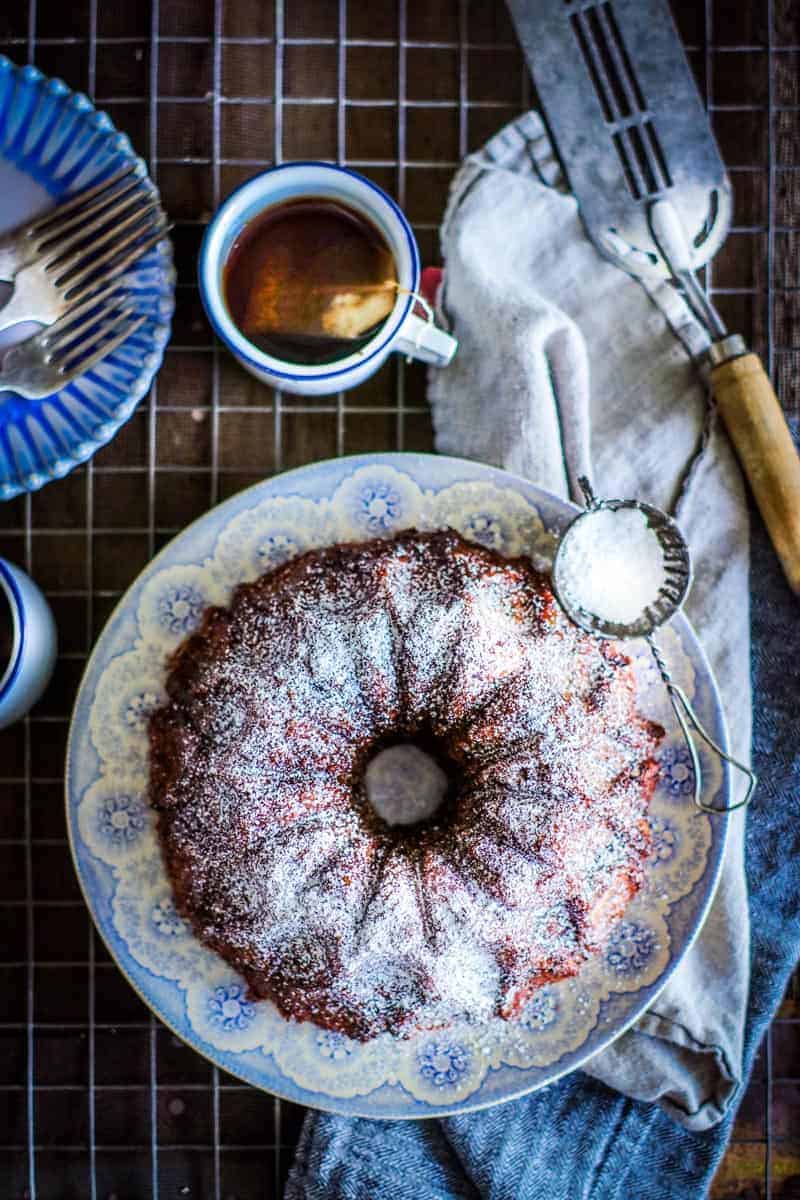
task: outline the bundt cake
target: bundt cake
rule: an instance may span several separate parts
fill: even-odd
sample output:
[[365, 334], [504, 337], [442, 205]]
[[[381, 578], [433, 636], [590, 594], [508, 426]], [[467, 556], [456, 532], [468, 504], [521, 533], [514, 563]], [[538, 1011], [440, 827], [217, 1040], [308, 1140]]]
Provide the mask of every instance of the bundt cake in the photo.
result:
[[[150, 797], [178, 908], [200, 938], [246, 978], [252, 997], [271, 999], [284, 1015], [364, 1040], [386, 1031], [403, 1033], [452, 1021], [514, 1015], [536, 988], [576, 973], [639, 888], [649, 847], [647, 810], [657, 774], [653, 755], [664, 730], [638, 715], [632, 667], [617, 645], [587, 636], [560, 614], [546, 579], [525, 559], [508, 560], [447, 530], [336, 546], [310, 552], [236, 589], [230, 608], [208, 609], [199, 630], [181, 645], [170, 662], [166, 703], [152, 715]], [[435, 759], [442, 803], [427, 820], [392, 824], [371, 804], [366, 776], [381, 752], [408, 743]]]

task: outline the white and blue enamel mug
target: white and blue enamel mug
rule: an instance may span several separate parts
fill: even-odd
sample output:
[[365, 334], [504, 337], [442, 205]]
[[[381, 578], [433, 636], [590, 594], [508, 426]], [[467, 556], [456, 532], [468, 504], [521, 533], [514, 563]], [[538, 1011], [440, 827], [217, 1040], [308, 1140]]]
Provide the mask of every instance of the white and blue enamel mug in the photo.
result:
[[56, 628], [52, 613], [42, 593], [27, 575], [0, 557], [0, 730], [23, 717], [43, 693], [51, 677], [56, 657]]
[[[394, 351], [436, 366], [447, 366], [457, 347], [456, 339], [414, 313], [421, 274], [420, 257], [414, 234], [403, 212], [387, 194], [368, 179], [348, 169], [320, 162], [292, 162], [268, 170], [241, 186], [220, 207], [207, 230], [199, 256], [199, 283], [205, 311], [216, 333], [242, 365], [261, 381], [275, 388], [302, 395], [321, 395], [353, 388], [374, 373]], [[224, 265], [237, 238], [251, 221], [271, 206], [309, 195], [338, 200], [359, 212], [380, 230], [393, 254], [399, 288], [394, 308], [369, 341], [359, 344], [357, 351], [334, 361], [316, 365], [290, 363], [274, 357], [254, 345], [236, 326], [226, 306], [223, 284]]]

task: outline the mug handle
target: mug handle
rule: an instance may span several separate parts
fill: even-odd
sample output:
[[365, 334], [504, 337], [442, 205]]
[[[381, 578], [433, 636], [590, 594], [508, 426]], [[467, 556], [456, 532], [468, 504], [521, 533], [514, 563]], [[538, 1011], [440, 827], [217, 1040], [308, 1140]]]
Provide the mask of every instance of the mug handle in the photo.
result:
[[[412, 358], [440, 367], [447, 366], [452, 359], [458, 346], [457, 339], [437, 328], [431, 320], [422, 320], [414, 310], [423, 310], [423, 303], [418, 303], [402, 325], [394, 349]], [[430, 312], [441, 286], [443, 273], [441, 268], [433, 267], [423, 269], [420, 281], [420, 296]]]
[[435, 366], [444, 367], [450, 363], [456, 351], [458, 344], [457, 340], [436, 326], [432, 322], [421, 318], [412, 312], [408, 316], [401, 326], [392, 349], [409, 357]]

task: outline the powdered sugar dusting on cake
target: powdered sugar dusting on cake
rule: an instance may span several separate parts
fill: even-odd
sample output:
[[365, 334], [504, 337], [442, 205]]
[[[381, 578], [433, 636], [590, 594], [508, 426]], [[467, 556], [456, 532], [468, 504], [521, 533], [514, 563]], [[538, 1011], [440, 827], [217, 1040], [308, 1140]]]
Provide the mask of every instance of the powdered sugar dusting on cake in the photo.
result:
[[[253, 995], [270, 997], [285, 1014], [362, 1038], [514, 1012], [535, 987], [576, 972], [638, 887], [649, 840], [645, 811], [654, 785], [653, 753], [661, 731], [636, 715], [633, 672], [619, 649], [581, 634], [557, 609], [545, 580], [524, 560], [509, 561], [452, 533], [414, 533], [310, 553], [238, 589], [229, 610], [212, 610], [174, 657], [168, 681], [169, 702], [151, 719], [151, 797], [178, 906], [200, 936], [247, 977]], [[452, 787], [442, 808], [423, 825], [390, 827], [370, 808], [363, 777], [371, 754], [394, 740], [419, 740], [434, 750], [451, 774]]]

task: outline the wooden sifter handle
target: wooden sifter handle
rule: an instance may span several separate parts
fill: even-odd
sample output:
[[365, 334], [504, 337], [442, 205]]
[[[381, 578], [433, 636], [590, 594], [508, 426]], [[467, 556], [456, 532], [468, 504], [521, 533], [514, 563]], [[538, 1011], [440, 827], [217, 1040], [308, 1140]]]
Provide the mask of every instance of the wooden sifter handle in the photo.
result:
[[795, 593], [800, 593], [800, 460], [775, 392], [759, 357], [752, 352], [724, 362], [712, 369], [710, 378], [713, 394], [750, 485], [789, 583]]

